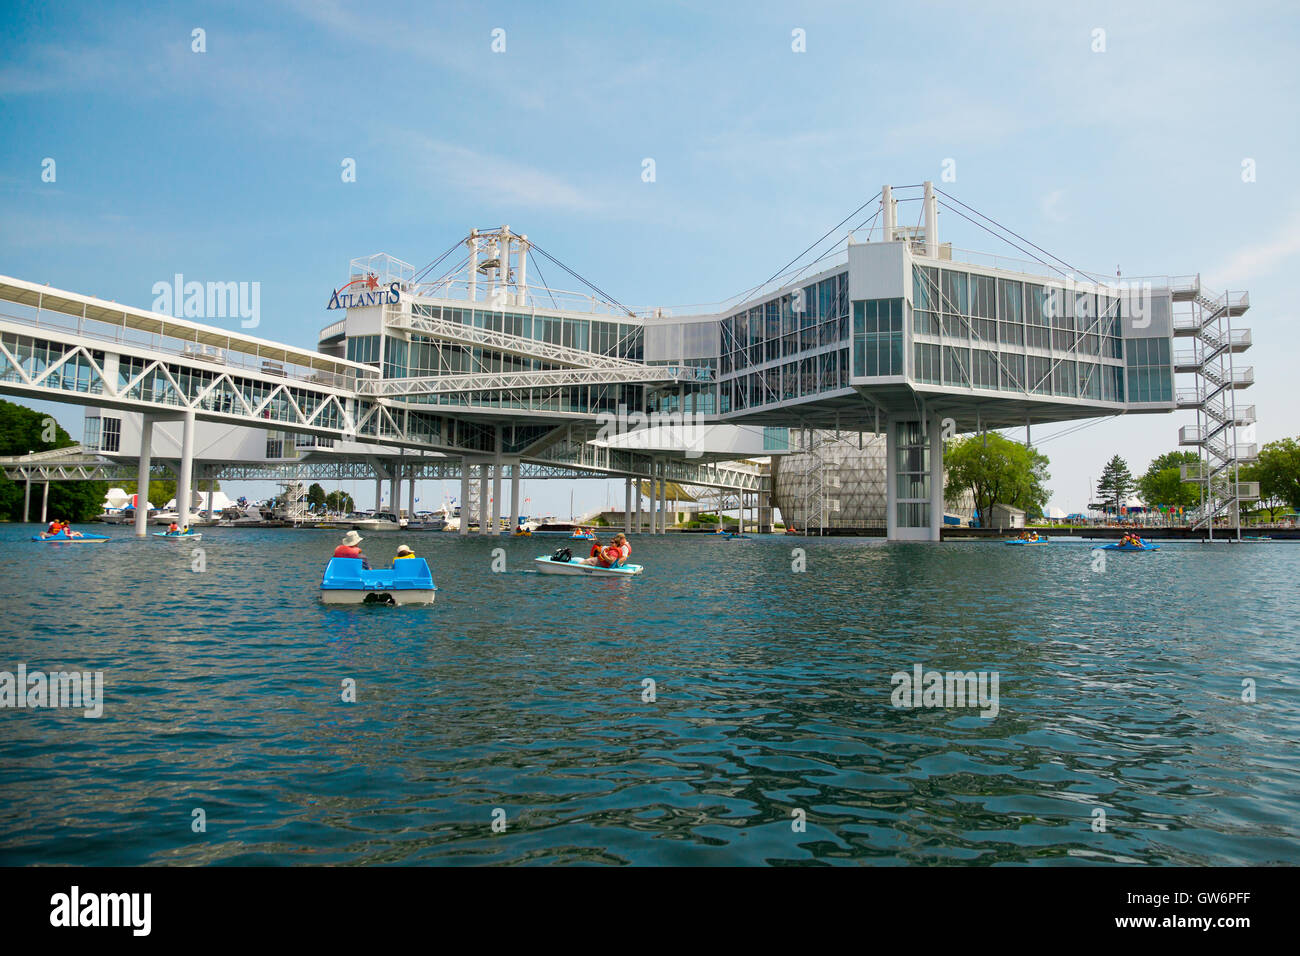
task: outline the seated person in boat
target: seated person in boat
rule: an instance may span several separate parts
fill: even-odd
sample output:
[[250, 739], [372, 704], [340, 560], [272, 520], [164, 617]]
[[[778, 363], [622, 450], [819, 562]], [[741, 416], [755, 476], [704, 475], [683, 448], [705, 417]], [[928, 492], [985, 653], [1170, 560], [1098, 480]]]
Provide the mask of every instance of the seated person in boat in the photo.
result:
[[621, 533], [615, 536], [611, 545], [602, 549], [587, 559], [583, 563], [606, 568], [624, 566], [630, 553], [630, 547], [625, 536]]
[[409, 546], [403, 544], [398, 547], [396, 555], [394, 560], [413, 558], [417, 557]]
[[342, 558], [361, 558], [363, 569], [370, 570], [370, 565], [360, 549], [359, 544], [364, 539], [353, 529], [344, 535], [340, 545], [333, 552], [333, 557]]
[[180, 528], [178, 524], [174, 521], [169, 524], [167, 530], [167, 534], [176, 534], [180, 533]]
[[592, 547], [589, 553], [589, 558], [597, 558], [600, 554], [603, 548], [602, 542], [600, 541], [599, 537], [593, 537]]

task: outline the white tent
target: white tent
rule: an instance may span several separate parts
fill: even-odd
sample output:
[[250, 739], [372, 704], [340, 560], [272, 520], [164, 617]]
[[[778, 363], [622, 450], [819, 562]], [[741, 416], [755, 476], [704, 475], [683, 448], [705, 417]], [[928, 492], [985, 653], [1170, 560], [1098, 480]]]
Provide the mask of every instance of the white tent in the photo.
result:
[[1050, 506], [1044, 510], [1044, 517], [1050, 520], [1064, 520], [1067, 516], [1066, 512], [1060, 507]]
[[[226, 508], [231, 506], [235, 503], [219, 489], [213, 492], [213, 511], [219, 513]], [[207, 493], [205, 489], [203, 492], [196, 491], [193, 496], [194, 505], [190, 506], [192, 510], [207, 510]], [[176, 499], [172, 498], [164, 505], [164, 510], [173, 511], [176, 507]]]
[[[121, 510], [126, 507], [133, 507], [134, 495], [128, 494], [121, 488], [110, 488], [102, 505], [104, 512]], [[152, 510], [154, 506], [146, 501], [147, 510]]]

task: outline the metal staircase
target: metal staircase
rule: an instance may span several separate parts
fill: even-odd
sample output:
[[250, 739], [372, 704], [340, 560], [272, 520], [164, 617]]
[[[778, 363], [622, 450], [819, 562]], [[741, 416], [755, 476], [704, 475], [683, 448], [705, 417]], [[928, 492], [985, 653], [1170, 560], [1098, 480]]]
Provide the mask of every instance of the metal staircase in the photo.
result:
[[1215, 297], [1202, 290], [1198, 279], [1175, 299], [1190, 302], [1190, 311], [1174, 320], [1174, 336], [1192, 339], [1192, 348], [1174, 353], [1174, 372], [1195, 375], [1195, 388], [1177, 391], [1177, 406], [1197, 412], [1197, 425], [1180, 428], [1179, 445], [1198, 448], [1201, 461], [1179, 467], [1183, 481], [1200, 484], [1203, 501], [1193, 514], [1193, 528], [1206, 528], [1213, 539], [1215, 520], [1225, 515], [1238, 540], [1241, 536], [1240, 503], [1259, 499], [1258, 483], [1240, 481], [1240, 465], [1258, 459], [1258, 447], [1253, 443], [1238, 441], [1238, 429], [1255, 423], [1255, 406], [1237, 405], [1237, 392], [1255, 383], [1253, 366], [1236, 367], [1234, 358], [1252, 345], [1250, 329], [1233, 329], [1232, 320], [1249, 309], [1248, 293], [1228, 293]]

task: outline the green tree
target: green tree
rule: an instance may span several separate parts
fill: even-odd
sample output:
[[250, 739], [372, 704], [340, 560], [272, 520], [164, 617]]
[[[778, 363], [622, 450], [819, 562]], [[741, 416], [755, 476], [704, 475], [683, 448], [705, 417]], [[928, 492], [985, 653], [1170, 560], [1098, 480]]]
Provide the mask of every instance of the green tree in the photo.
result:
[[1196, 463], [1200, 460], [1196, 453], [1188, 451], [1172, 451], [1159, 456], [1151, 462], [1145, 474], [1136, 481], [1136, 491], [1147, 506], [1158, 509], [1161, 505], [1170, 510], [1180, 507], [1185, 508], [1194, 507], [1200, 503], [1201, 495], [1199, 486], [1182, 481], [1180, 468], [1182, 464]]
[[[70, 435], [49, 416], [18, 404], [0, 400], [0, 456], [17, 456], [76, 445]], [[101, 513], [107, 486], [102, 482], [70, 481], [50, 483], [47, 515], [83, 523]], [[0, 475], [0, 517], [9, 520], [23, 520], [24, 487]], [[32, 491], [32, 517], [39, 518], [40, 488], [34, 481]]]
[[1114, 505], [1114, 512], [1117, 516], [1123, 503], [1136, 484], [1126, 463], [1117, 453], [1105, 466], [1097, 483], [1097, 495], [1101, 500]]
[[944, 466], [946, 470], [945, 501], [957, 501], [968, 489], [972, 495], [983, 525], [987, 527], [994, 503], [1008, 504], [1023, 510], [1029, 515], [1040, 514], [1048, 499], [1046, 484], [1050, 477], [1047, 468], [1050, 461], [1042, 452], [994, 433], [972, 435], [947, 442], [944, 454]]
[[307, 494], [307, 503], [313, 507], [320, 507], [325, 505], [327, 501], [327, 495], [322, 486], [318, 483], [313, 483], [309, 488]]
[[325, 505], [330, 511], [335, 512], [349, 513], [355, 510], [355, 505], [351, 496], [341, 490], [337, 490], [328, 493], [325, 497]]
[[1292, 438], [1287, 438], [1265, 444], [1260, 450], [1257, 461], [1241, 469], [1241, 480], [1259, 481], [1261, 501], [1270, 514], [1270, 521], [1275, 511], [1285, 507], [1300, 510], [1300, 442]]

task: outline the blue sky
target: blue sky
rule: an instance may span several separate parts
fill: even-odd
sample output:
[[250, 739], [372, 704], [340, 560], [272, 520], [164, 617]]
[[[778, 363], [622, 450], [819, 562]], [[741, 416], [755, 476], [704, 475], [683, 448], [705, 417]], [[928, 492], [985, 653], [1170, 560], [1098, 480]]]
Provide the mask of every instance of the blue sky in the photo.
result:
[[[1297, 13], [1285, 3], [1090, 4], [1072, 11], [1038, 3], [393, 4], [268, 2], [138, 5], [6, 3], [0, 21], [7, 40], [0, 94], [0, 272], [148, 308], [154, 283], [182, 272], [189, 280], [260, 281], [262, 321], [256, 335], [312, 346], [327, 317], [324, 305], [353, 257], [381, 250], [423, 266], [473, 227], [507, 223], [628, 304], [642, 306], [716, 302], [761, 281], [886, 184], [940, 180], [946, 158], [956, 161], [948, 192], [1080, 267], [1125, 276], [1200, 273], [1209, 287], [1250, 290], [1259, 442], [1300, 433], [1292, 384], [1297, 355], [1284, 283], [1300, 252]], [[1173, 448], [1184, 415], [1112, 420], [1042, 446], [1052, 459], [1053, 504], [1078, 511], [1104, 460], [1119, 451], [1139, 473], [1154, 455]], [[940, 217], [941, 237], [962, 248], [1012, 253], [951, 215]], [[530, 486], [535, 508], [567, 514], [568, 485]], [[604, 504], [604, 483], [581, 482], [580, 503]], [[74, 435], [80, 435], [81, 409], [50, 406]], [[41, 182], [43, 158], [56, 160], [57, 182]], [[191, 52], [193, 29], [206, 31], [206, 53]], [[356, 183], [341, 181], [343, 159], [356, 160]], [[656, 160], [656, 182], [640, 178], [645, 157]], [[791, 50], [794, 29], [806, 32], [806, 53]], [[491, 51], [495, 28], [505, 30], [505, 53]], [[1255, 161], [1256, 182], [1242, 182], [1244, 159]], [[1105, 30], [1105, 52], [1093, 52], [1095, 29]]]

